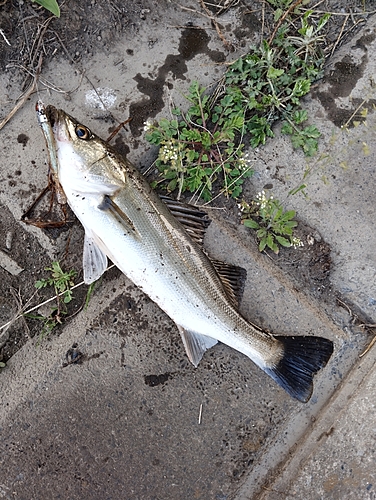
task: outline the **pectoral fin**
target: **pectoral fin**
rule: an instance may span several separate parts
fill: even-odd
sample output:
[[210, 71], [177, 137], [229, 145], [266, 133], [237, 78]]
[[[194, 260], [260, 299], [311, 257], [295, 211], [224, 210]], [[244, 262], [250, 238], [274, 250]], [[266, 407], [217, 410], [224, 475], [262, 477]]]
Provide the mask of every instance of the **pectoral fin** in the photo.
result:
[[95, 281], [100, 278], [107, 268], [107, 256], [103, 252], [97, 245], [90, 234], [86, 230], [85, 234], [83, 256], [83, 266], [84, 282], [87, 284], [93, 283]]
[[112, 215], [124, 228], [126, 230], [130, 233], [136, 233], [135, 227], [130, 219], [124, 212], [109, 196], [105, 195], [102, 200], [98, 208], [103, 211], [106, 211]]
[[218, 341], [210, 337], [194, 332], [189, 331], [180, 326], [178, 326], [187, 355], [189, 359], [195, 367], [197, 367], [204, 354], [206, 350], [215, 345]]

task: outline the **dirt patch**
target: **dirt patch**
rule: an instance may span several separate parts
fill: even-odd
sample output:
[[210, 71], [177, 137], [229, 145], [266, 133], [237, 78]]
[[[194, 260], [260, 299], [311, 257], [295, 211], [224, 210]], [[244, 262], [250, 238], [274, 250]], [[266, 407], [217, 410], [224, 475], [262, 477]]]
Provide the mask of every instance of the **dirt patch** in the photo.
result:
[[329, 244], [324, 241], [318, 231], [300, 221], [294, 233], [300, 239], [304, 246], [296, 248], [291, 247], [282, 249], [279, 256], [270, 256], [280, 268], [294, 281], [297, 288], [311, 295], [316, 298], [327, 299], [331, 298], [332, 288], [330, 280], [331, 264], [331, 250]]

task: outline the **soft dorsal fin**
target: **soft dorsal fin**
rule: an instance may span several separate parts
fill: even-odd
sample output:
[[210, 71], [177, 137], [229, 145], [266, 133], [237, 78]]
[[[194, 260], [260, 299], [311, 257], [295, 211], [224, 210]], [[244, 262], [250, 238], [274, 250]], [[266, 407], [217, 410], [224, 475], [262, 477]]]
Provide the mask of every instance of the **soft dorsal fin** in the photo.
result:
[[231, 304], [236, 308], [238, 308], [243, 292], [246, 279], [246, 270], [243, 268], [218, 261], [211, 261], [217, 272], [220, 278], [225, 290], [227, 296]]
[[208, 214], [197, 207], [180, 201], [174, 200], [166, 196], [160, 196], [160, 198], [167, 206], [172, 214], [184, 227], [186, 231], [193, 240], [200, 245], [202, 245], [206, 229], [210, 225], [210, 220], [207, 215]]

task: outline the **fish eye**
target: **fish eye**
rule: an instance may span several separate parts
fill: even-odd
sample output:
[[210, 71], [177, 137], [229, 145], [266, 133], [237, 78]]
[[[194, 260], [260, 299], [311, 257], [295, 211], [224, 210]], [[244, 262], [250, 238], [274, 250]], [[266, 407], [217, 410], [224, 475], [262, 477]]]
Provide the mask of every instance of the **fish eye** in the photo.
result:
[[91, 131], [86, 127], [82, 125], [77, 125], [75, 129], [75, 132], [78, 138], [85, 140], [89, 139], [91, 136]]

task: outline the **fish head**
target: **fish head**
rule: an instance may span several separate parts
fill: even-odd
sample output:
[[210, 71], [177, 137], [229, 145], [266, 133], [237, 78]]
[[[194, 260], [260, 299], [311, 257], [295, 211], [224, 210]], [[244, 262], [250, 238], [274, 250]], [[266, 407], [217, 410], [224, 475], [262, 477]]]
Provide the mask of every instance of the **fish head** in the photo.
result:
[[96, 135], [87, 127], [64, 111], [49, 104], [46, 108], [46, 115], [54, 136], [59, 167], [58, 171], [59, 181], [64, 191], [71, 189], [81, 193], [112, 195], [125, 186], [127, 175], [127, 164], [111, 146]]

